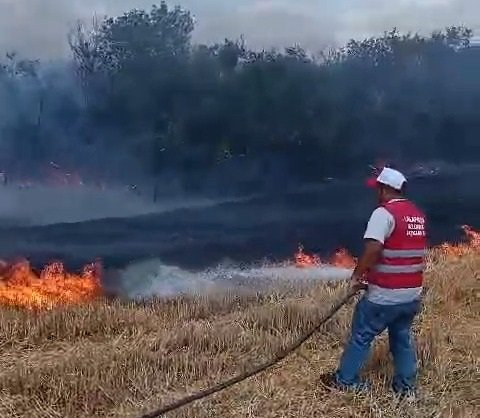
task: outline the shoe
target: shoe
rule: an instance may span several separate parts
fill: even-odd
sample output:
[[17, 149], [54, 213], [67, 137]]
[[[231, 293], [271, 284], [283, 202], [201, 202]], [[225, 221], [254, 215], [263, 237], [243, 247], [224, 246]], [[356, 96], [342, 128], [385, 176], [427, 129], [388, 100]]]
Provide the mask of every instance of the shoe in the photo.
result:
[[412, 385], [407, 384], [404, 382], [399, 383], [394, 381], [392, 384], [392, 389], [395, 395], [399, 401], [407, 400], [411, 401], [416, 399], [417, 397], [417, 393], [415, 387]]
[[333, 389], [346, 392], [365, 392], [370, 391], [370, 385], [366, 382], [360, 382], [352, 384], [344, 384], [339, 381], [336, 373], [329, 373], [320, 375], [319, 382], [329, 389]]
[[394, 394], [398, 401], [401, 402], [405, 401], [409, 402], [413, 402], [417, 400], [418, 396], [415, 390], [408, 390], [398, 391], [394, 390]]

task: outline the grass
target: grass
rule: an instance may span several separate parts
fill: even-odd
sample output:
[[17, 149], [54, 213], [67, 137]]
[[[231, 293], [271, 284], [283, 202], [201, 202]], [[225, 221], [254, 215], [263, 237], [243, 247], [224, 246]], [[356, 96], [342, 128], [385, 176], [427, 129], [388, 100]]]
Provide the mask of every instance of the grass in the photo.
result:
[[[34, 313], [0, 308], [0, 417], [136, 417], [161, 405], [238, 373], [269, 357], [314, 324], [345, 289], [339, 284], [304, 285], [300, 286], [281, 286], [255, 293], [244, 290], [239, 294], [220, 293], [216, 295], [139, 303], [101, 301], [85, 306], [41, 313]], [[388, 390], [392, 372], [385, 335], [376, 342], [365, 372], [374, 384], [370, 395], [355, 395], [328, 391], [318, 383], [319, 374], [334, 370], [348, 333], [353, 301], [297, 352], [273, 369], [216, 395], [168, 415], [187, 418], [236, 417], [477, 417], [480, 410], [480, 259], [474, 255], [465, 255], [458, 259], [447, 259], [432, 255], [427, 275], [428, 291], [425, 298], [423, 312], [415, 325], [420, 369], [420, 398], [416, 401], [397, 402]]]

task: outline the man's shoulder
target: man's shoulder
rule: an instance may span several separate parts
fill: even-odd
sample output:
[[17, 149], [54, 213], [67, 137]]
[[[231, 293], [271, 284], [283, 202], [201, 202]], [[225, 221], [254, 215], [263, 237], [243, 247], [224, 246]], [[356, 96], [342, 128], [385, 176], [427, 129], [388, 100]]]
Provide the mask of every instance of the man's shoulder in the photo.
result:
[[382, 243], [383, 244], [385, 240], [391, 233], [394, 227], [395, 223], [394, 217], [383, 207], [377, 207], [373, 212], [368, 223], [367, 228], [364, 235], [364, 239], [373, 239]]
[[376, 220], [380, 220], [378, 221], [385, 220], [389, 221], [394, 218], [392, 214], [388, 209], [383, 206], [379, 206], [381, 207], [378, 207], [372, 212], [371, 219]]
[[412, 213], [416, 215], [413, 216], [421, 216], [425, 218], [425, 214], [415, 203], [408, 199], [400, 199], [396, 200], [393, 200], [382, 205], [383, 208], [394, 217], [397, 215], [402, 215], [406, 212]]

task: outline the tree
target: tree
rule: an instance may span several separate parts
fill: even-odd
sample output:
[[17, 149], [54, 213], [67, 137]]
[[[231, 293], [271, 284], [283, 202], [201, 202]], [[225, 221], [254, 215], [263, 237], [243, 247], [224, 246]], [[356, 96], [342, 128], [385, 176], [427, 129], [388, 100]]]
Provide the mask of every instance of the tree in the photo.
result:
[[111, 70], [118, 70], [130, 63], [148, 58], [154, 58], [162, 60], [166, 60], [187, 55], [190, 50], [190, 41], [194, 26], [193, 19], [188, 11], [183, 10], [178, 6], [171, 11], [163, 0], [159, 6], [154, 5], [150, 12], [134, 9], [117, 18], [108, 18], [102, 23], [99, 34], [101, 51], [105, 67]]
[[7, 104], [0, 115], [2, 155], [13, 155], [30, 170], [34, 159], [40, 166], [50, 159], [111, 171], [115, 165], [120, 173], [130, 170], [150, 177], [174, 179], [192, 188], [214, 184], [223, 189], [237, 185], [251, 189], [318, 181], [326, 177], [348, 176], [362, 169], [379, 156], [409, 165], [424, 159], [437, 158], [454, 161], [478, 158], [478, 129], [480, 94], [480, 78], [475, 70], [480, 66], [480, 55], [468, 46], [472, 32], [466, 28], [454, 26], [428, 36], [391, 30], [378, 37], [349, 41], [344, 48], [330, 51], [317, 60], [297, 44], [283, 49], [250, 50], [243, 37], [210, 45], [193, 45], [190, 38], [195, 24], [189, 12], [178, 7], [170, 8], [163, 2], [147, 11], [135, 9], [116, 17], [107, 17], [88, 26], [78, 23], [69, 35], [76, 74], [68, 67], [57, 69], [10, 55], [0, 67], [0, 90]]

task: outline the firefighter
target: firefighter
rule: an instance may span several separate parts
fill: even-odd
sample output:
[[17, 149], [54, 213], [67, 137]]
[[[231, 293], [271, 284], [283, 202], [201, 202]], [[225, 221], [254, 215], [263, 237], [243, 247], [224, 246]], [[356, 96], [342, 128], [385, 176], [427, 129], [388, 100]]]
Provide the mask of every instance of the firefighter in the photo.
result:
[[357, 304], [353, 315], [350, 339], [346, 345], [336, 373], [324, 376], [330, 385], [342, 390], [352, 389], [357, 390], [368, 389], [368, 384], [360, 379], [359, 373], [368, 356], [372, 341], [385, 330], [388, 330], [390, 350], [393, 356], [395, 372], [392, 384], [393, 391], [401, 396], [415, 394], [417, 364], [416, 354], [412, 334], [412, 324], [421, 308], [422, 286], [426, 247], [426, 217], [404, 194], [407, 181], [403, 174], [396, 170], [387, 167], [383, 169], [377, 177], [366, 183], [376, 189], [379, 206], [371, 215], [364, 237], [364, 250], [351, 277], [351, 287], [358, 290], [365, 289], [365, 294]]

